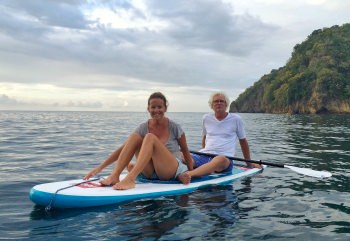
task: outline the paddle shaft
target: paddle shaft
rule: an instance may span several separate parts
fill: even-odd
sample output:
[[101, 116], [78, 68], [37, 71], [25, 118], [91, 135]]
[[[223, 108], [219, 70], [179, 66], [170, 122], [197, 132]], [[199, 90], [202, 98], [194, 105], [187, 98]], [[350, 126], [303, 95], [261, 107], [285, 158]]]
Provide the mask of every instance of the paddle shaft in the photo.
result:
[[[256, 164], [272, 166], [283, 168], [286, 167], [282, 164], [272, 163], [260, 160], [250, 160], [236, 157], [228, 156], [224, 156], [227, 158], [231, 160], [244, 161], [242, 162], [252, 163], [256, 163]], [[208, 153], [204, 153], [196, 151], [189, 151], [194, 154], [195, 154], [208, 156], [213, 157], [219, 156], [220, 155]]]

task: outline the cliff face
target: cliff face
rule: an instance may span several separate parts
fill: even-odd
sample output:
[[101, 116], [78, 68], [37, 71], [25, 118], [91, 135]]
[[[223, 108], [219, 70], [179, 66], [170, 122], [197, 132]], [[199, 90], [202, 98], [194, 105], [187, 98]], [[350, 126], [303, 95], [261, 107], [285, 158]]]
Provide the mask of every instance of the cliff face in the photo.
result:
[[306, 114], [335, 113], [350, 113], [350, 24], [344, 24], [342, 27], [336, 26], [314, 31], [304, 42], [295, 46], [292, 56], [285, 66], [277, 70], [272, 70], [270, 74], [264, 76], [251, 87], [241, 94], [235, 101], [231, 103], [230, 112], [246, 112]]

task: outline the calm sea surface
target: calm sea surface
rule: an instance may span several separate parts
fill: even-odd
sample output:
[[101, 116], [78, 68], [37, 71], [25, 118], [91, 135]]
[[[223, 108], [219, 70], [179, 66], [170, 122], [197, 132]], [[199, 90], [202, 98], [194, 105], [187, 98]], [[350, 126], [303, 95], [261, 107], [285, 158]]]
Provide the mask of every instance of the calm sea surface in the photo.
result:
[[[335, 240], [350, 240], [350, 115], [327, 115], [321, 116], [305, 115], [240, 114], [244, 120], [252, 154], [251, 158], [333, 172], [333, 176], [328, 179], [320, 179], [303, 176], [288, 169], [269, 167], [260, 174], [238, 181], [226, 186], [207, 187], [185, 195], [163, 197], [151, 200], [140, 200], [120, 205], [115, 205], [96, 208], [46, 211], [43, 207], [34, 205], [28, 198], [29, 190], [35, 185], [48, 182], [80, 178], [109, 155], [120, 144], [137, 125], [149, 117], [147, 113], [55, 112], [21, 112], [1, 111], [0, 119], [0, 239], [7, 240], [304, 240], [326, 241]], [[196, 150], [200, 148], [201, 132], [200, 127], [202, 113], [167, 113], [168, 117], [182, 124], [191, 150]], [[237, 157], [242, 155], [237, 145]], [[101, 174], [108, 174], [110, 168]]]

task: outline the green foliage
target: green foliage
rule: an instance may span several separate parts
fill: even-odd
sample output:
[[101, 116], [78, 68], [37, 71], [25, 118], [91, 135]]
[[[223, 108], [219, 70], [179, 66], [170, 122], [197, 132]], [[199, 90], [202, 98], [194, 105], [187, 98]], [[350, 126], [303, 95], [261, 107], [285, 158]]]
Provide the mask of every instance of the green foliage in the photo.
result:
[[[266, 111], [271, 110], [283, 111], [288, 109], [292, 106], [302, 103], [306, 104], [311, 101], [311, 98], [318, 98], [319, 102], [325, 103], [331, 101], [345, 101], [350, 102], [350, 24], [345, 24], [342, 26], [337, 26], [316, 30], [303, 42], [295, 46], [292, 56], [285, 66], [277, 70], [273, 70], [270, 74], [264, 76], [251, 87], [241, 94], [236, 101], [237, 105], [243, 105], [248, 106], [249, 102], [251, 106], [260, 104], [259, 109]], [[260, 95], [261, 101], [259, 101], [253, 99]]]

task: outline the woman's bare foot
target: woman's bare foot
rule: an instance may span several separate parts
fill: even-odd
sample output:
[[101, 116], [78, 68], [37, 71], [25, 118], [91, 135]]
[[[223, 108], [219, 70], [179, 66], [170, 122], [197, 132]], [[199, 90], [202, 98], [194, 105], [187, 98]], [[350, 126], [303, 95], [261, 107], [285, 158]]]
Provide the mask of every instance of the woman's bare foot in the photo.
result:
[[133, 169], [135, 165], [134, 163], [129, 163], [127, 166], [127, 171], [130, 172], [131, 172], [132, 168]]
[[108, 178], [98, 181], [102, 184], [100, 185], [107, 186], [114, 185], [119, 182], [119, 178], [111, 176], [106, 177]]
[[191, 179], [191, 177], [188, 172], [187, 170], [186, 172], [179, 174], [177, 178], [178, 178], [178, 179], [181, 183], [186, 185], [190, 183]]
[[120, 190], [126, 190], [130, 189], [135, 188], [135, 180], [132, 179], [128, 177], [125, 177], [123, 180], [117, 183], [113, 186], [113, 189]]

